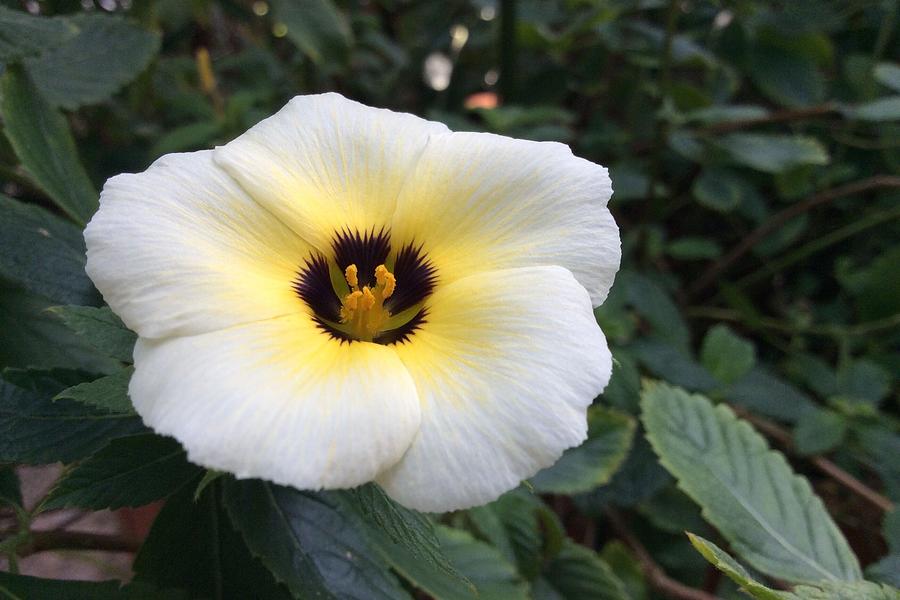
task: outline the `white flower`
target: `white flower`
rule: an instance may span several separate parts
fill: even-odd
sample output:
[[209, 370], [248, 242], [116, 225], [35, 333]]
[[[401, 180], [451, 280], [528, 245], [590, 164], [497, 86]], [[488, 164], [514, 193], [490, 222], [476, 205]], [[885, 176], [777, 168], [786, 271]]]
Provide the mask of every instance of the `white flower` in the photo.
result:
[[164, 156], [143, 173], [114, 176], [103, 188], [100, 208], [86, 229], [89, 274], [113, 310], [139, 335], [129, 395], [148, 426], [179, 439], [193, 462], [244, 477], [257, 477], [303, 489], [352, 487], [374, 480], [403, 505], [430, 512], [457, 509], [488, 502], [549, 465], [586, 436], [586, 408], [609, 381], [612, 358], [591, 309], [605, 299], [621, 259], [618, 229], [606, 206], [612, 190], [606, 169], [574, 156], [566, 145], [517, 140], [491, 134], [450, 132], [445, 126], [409, 115], [364, 106], [335, 94], [295, 97], [286, 107], [230, 143], [214, 150]]

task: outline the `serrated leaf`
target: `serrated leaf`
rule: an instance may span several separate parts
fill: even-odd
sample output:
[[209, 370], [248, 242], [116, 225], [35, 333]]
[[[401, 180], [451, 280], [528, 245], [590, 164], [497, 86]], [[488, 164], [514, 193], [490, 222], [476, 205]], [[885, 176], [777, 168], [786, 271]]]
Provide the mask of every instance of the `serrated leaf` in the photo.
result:
[[77, 33], [77, 28], [65, 19], [34, 16], [22, 11], [12, 10], [0, 5], [0, 62], [13, 62], [25, 56], [37, 53], [56, 46]]
[[648, 438], [664, 466], [678, 479], [680, 487], [702, 507], [704, 517], [728, 539], [735, 551], [757, 569], [772, 576], [790, 581], [857, 580], [861, 578], [860, 566], [843, 536], [806, 480], [794, 474], [781, 454], [771, 451], [763, 438], [725, 406], [715, 407], [705, 398], [662, 383], [651, 383], [646, 386], [642, 398], [643, 418]]
[[39, 294], [59, 303], [90, 304], [99, 302], [100, 297], [84, 271], [85, 261], [85, 249], [81, 231], [72, 224], [35, 205], [27, 205], [0, 195], [0, 276], [34, 293]]
[[719, 324], [710, 329], [703, 341], [701, 349], [701, 361], [704, 367], [717, 379], [726, 384], [730, 384], [747, 374], [754, 367], [756, 360], [756, 355], [753, 343], [738, 336], [726, 325]]
[[84, 105], [92, 104], [105, 100], [141, 73], [158, 51], [160, 43], [159, 36], [123, 19], [108, 15], [95, 14], [72, 16], [69, 20], [78, 30], [78, 34], [57, 47], [44, 52], [38, 57], [26, 59], [25, 66], [37, 88], [52, 105], [72, 110]]
[[256, 480], [230, 481], [225, 484], [225, 505], [232, 522], [241, 534], [251, 552], [296, 596], [303, 598], [332, 598], [344, 596], [378, 599], [408, 598], [407, 594], [401, 589], [383, 561], [368, 545], [352, 520], [346, 517], [325, 495], [299, 491]]
[[274, 19], [286, 27], [286, 35], [309, 59], [318, 64], [340, 63], [345, 61], [352, 41], [352, 32], [344, 15], [331, 0], [273, 0], [271, 4]]
[[85, 382], [66, 389], [59, 393], [54, 399], [69, 399], [101, 409], [111, 413], [126, 414], [135, 414], [130, 400], [128, 396], [128, 385], [133, 372], [133, 367], [128, 367], [113, 374], [89, 382]]
[[624, 413], [596, 405], [588, 410], [588, 439], [580, 446], [566, 450], [556, 464], [541, 471], [530, 480], [531, 485], [540, 493], [572, 494], [586, 492], [609, 481], [628, 455], [636, 425], [634, 419]]
[[782, 379], [776, 376], [764, 367], [757, 366], [734, 384], [725, 392], [725, 396], [728, 400], [770, 417], [789, 422], [795, 422], [807, 412], [815, 410], [816, 406], [810, 397]]
[[594, 551], [577, 544], [570, 539], [566, 539], [559, 553], [544, 569], [543, 577], [564, 600], [629, 600], [630, 597], [624, 583], [616, 575], [607, 563], [600, 558]]
[[152, 527], [134, 561], [135, 581], [151, 583], [164, 589], [177, 588], [187, 590], [193, 598], [259, 598], [267, 600], [286, 600], [292, 597], [286, 588], [276, 582], [272, 575], [249, 551], [239, 533], [234, 530], [218, 499], [212, 488], [198, 500], [194, 496], [192, 486], [188, 485], [169, 498], [153, 523]]
[[114, 439], [109, 444], [64, 474], [57, 482], [41, 505], [40, 510], [75, 507], [95, 510], [142, 506], [166, 497], [200, 475], [202, 469], [188, 462], [185, 451], [174, 439], [147, 433]]
[[496, 548], [475, 539], [467, 532], [438, 525], [436, 530], [440, 546], [454, 568], [468, 578], [474, 585], [473, 589], [463, 588], [451, 580], [441, 579], [430, 579], [426, 581], [415, 581], [416, 585], [435, 598], [441, 600], [503, 600], [528, 599], [528, 586], [515, 569], [499, 552]]
[[844, 439], [848, 430], [847, 418], [833, 411], [821, 409], [808, 411], [801, 416], [794, 430], [794, 443], [797, 451], [804, 455], [824, 453], [838, 446]]
[[624, 288], [628, 303], [634, 307], [637, 312], [649, 322], [657, 335], [671, 343], [674, 347], [687, 351], [690, 340], [689, 330], [678, 308], [664, 289], [652, 280], [642, 275], [626, 271], [619, 274], [617, 278], [617, 286]]
[[432, 523], [424, 515], [402, 506], [391, 500], [377, 484], [372, 483], [344, 492], [329, 493], [329, 498], [333, 498], [352, 516], [357, 517], [358, 527], [365, 533], [368, 540], [398, 572], [425, 589], [429, 589], [428, 583], [438, 581], [441, 589], [448, 590], [453, 589], [457, 597], [471, 597], [476, 594], [473, 585], [453, 567], [443, 553]]
[[139, 417], [128, 415], [112, 414], [68, 400], [52, 401], [51, 397], [66, 385], [57, 385], [51, 392], [23, 389], [0, 379], [0, 462], [20, 462], [30, 464], [45, 464], [59, 461], [68, 462], [85, 457], [105, 446], [112, 439], [140, 432], [144, 429]]
[[27, 74], [18, 65], [10, 65], [0, 81], [2, 96], [0, 107], [3, 117], [5, 133], [22, 164], [38, 185], [52, 198], [56, 205], [80, 225], [85, 225], [98, 206], [98, 196], [78, 157], [78, 153], [66, 120], [61, 114], [45, 101]]
[[900, 554], [892, 554], [886, 556], [876, 563], [870, 564], [865, 571], [866, 577], [872, 580], [894, 586], [900, 586]]
[[788, 594], [784, 596], [786, 600], [900, 600], [900, 590], [892, 586], [865, 581], [856, 581], [852, 582], [826, 582], [797, 586]]
[[98, 350], [123, 362], [132, 362], [133, 347], [137, 338], [136, 334], [127, 329], [118, 317], [107, 307], [98, 308], [85, 306], [61, 306], [52, 308], [50, 312], [60, 318], [65, 325], [75, 333]]
[[708, 391], [720, 386], [715, 377], [702, 365], [685, 352], [666, 342], [650, 336], [639, 340], [632, 344], [629, 348], [640, 363], [644, 365], [650, 372], [659, 377], [694, 391]]
[[785, 600], [784, 593], [773, 590], [755, 580], [745, 569], [727, 553], [714, 544], [697, 535], [687, 532], [688, 536], [692, 545], [705, 559], [735, 582], [747, 593], [758, 600]]
[[644, 436], [637, 436], [630, 452], [625, 462], [608, 484], [600, 487], [590, 493], [576, 496], [574, 500], [581, 510], [596, 516], [602, 515], [604, 509], [610, 505], [630, 507], [650, 498], [671, 483], [672, 477], [658, 462], [657, 458]]
[[729, 154], [732, 159], [739, 164], [768, 173], [783, 173], [795, 167], [805, 165], [823, 165], [829, 163], [829, 157], [826, 149], [818, 140], [810, 137], [791, 135], [769, 134], [733, 133], [715, 141], [716, 145]]

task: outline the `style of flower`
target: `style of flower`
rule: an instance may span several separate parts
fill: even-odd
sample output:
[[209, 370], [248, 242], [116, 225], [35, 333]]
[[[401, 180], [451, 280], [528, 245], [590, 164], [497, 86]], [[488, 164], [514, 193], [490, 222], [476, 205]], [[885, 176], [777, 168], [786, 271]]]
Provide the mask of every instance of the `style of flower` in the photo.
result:
[[563, 451], [586, 439], [586, 408], [605, 386], [611, 373], [611, 355], [591, 309], [605, 299], [621, 260], [618, 229], [606, 206], [612, 188], [605, 168], [574, 156], [565, 144], [517, 140], [492, 134], [451, 132], [443, 125], [410, 115], [366, 107], [336, 94], [301, 96], [230, 143], [213, 150], [163, 156], [143, 173], [114, 176], [103, 188], [100, 208], [85, 231], [88, 273], [109, 305], [139, 337], [134, 352], [135, 371], [128, 390], [135, 408], [150, 428], [180, 440], [193, 462], [243, 477], [257, 477], [302, 489], [345, 488], [376, 480], [400, 504], [426, 511], [446, 511], [486, 503], [557, 460]]

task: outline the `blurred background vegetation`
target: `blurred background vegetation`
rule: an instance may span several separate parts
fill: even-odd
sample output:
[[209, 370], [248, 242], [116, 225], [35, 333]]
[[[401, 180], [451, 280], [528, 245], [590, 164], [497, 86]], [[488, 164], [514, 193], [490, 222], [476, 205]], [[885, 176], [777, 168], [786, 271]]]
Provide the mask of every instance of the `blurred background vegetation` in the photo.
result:
[[[576, 154], [609, 167], [615, 192], [610, 206], [622, 230], [623, 264], [611, 297], [596, 313], [617, 358], [610, 388], [598, 402], [589, 467], [539, 476], [533, 484], [543, 502], [539, 510], [517, 495], [499, 508], [444, 519], [503, 552], [515, 585], [497, 598], [530, 589], [536, 597], [596, 598], [596, 588], [558, 584], [568, 564], [590, 571], [567, 576], [589, 583], [601, 556], [635, 598], [734, 596], [736, 587], [692, 550], [684, 529], [727, 545], [701, 517], [697, 496], [680, 491], [647, 442], [639, 418], [641, 377], [660, 379], [731, 405], [786, 455], [795, 471], [807, 477], [865, 568], [867, 578], [899, 584], [900, 518], [884, 519], [900, 496], [900, 430], [897, 377], [900, 363], [900, 21], [897, 0], [455, 0], [433, 1], [381, 0], [3, 0], [0, 4], [0, 63], [4, 63], [0, 160], [4, 213], [0, 231], [6, 238], [0, 269], [0, 365], [6, 375], [59, 368], [109, 374], [114, 367], [45, 308], [61, 304], [97, 305], [100, 299], [79, 270], [80, 242], [72, 225], [87, 222], [104, 179], [118, 173], [141, 171], [163, 153], [201, 149], [228, 142], [297, 94], [336, 90], [363, 103], [416, 113], [452, 127], [570, 144]], [[48, 249], [45, 241], [17, 230], [13, 217], [41, 223], [70, 249]], [[594, 551], [587, 558], [560, 541], [564, 537]]]

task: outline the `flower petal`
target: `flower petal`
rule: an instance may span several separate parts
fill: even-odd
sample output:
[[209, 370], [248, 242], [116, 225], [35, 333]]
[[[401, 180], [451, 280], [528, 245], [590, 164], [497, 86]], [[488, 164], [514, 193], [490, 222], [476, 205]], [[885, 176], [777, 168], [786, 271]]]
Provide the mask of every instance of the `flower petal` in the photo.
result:
[[339, 343], [314, 326], [308, 317], [293, 315], [194, 336], [161, 340], [139, 340], [135, 349], [135, 371], [128, 390], [135, 407], [148, 426], [163, 434], [172, 435], [184, 445], [192, 462], [232, 473], [241, 478], [258, 477], [303, 489], [352, 487], [372, 480], [377, 473], [399, 460], [416, 433], [421, 415], [413, 381], [392, 348], [369, 343]]
[[611, 356], [603, 335], [594, 318], [588, 293], [565, 268], [549, 266], [482, 272], [440, 287], [429, 301], [426, 321], [408, 342], [396, 346], [396, 351], [414, 378], [422, 405], [422, 423], [417, 437], [402, 460], [377, 479], [390, 495], [407, 507], [434, 512], [460, 509], [490, 501], [538, 471], [554, 463], [565, 449], [579, 444], [586, 437], [586, 408], [605, 386], [611, 373]]
[[139, 336], [151, 338], [193, 334], [307, 310], [292, 289], [292, 282], [310, 249], [299, 237], [250, 199], [226, 173], [214, 164], [211, 151], [163, 156], [144, 173], [120, 175], [109, 180], [102, 191], [99, 209], [85, 230], [87, 253], [86, 271], [111, 307]]
[[460, 132], [432, 138], [398, 200], [392, 227], [393, 237], [400, 242], [414, 241], [422, 244], [443, 282], [451, 281], [475, 271], [554, 264], [568, 268], [590, 293], [595, 306], [604, 300], [612, 284], [621, 256], [618, 229], [606, 206], [612, 192], [606, 168], [574, 156], [568, 147], [560, 143], [524, 141], [491, 134]]
[[274, 116], [264, 120], [230, 143], [216, 149], [216, 159], [255, 199], [290, 226], [305, 239], [323, 251], [329, 251], [335, 232], [345, 229], [361, 232], [389, 228], [398, 193], [430, 136], [448, 133], [445, 125], [426, 121], [412, 115], [368, 107], [333, 93], [295, 97]]

